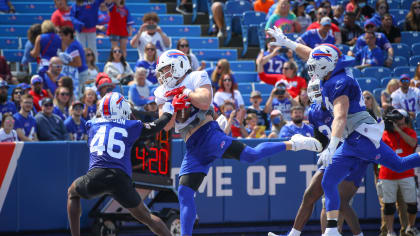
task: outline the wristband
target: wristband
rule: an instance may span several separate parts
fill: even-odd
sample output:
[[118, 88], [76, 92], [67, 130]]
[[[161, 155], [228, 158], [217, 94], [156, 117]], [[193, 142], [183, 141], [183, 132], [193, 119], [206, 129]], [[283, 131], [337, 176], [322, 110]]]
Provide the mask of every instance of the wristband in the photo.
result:
[[189, 96], [189, 94], [193, 91], [190, 89], [186, 88], [183, 90], [183, 94], [187, 96]]
[[340, 141], [340, 138], [333, 136], [332, 136], [328, 146], [328, 148], [331, 148], [336, 149]]

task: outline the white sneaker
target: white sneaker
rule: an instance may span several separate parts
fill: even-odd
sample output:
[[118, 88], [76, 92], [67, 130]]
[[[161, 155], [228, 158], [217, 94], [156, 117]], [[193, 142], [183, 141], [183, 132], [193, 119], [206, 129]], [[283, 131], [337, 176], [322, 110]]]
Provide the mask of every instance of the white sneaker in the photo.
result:
[[320, 142], [316, 139], [311, 137], [307, 137], [300, 134], [296, 134], [291, 137], [290, 141], [293, 143], [292, 148], [293, 151], [306, 150], [317, 152], [321, 152], [322, 150], [322, 146]]
[[222, 30], [219, 30], [217, 34], [217, 38], [221, 38], [224, 37], [224, 34]]
[[279, 236], [275, 234], [271, 232], [270, 233], [269, 231], [268, 236]]
[[[395, 232], [389, 233], [388, 231], [387, 236], [397, 236]], [[408, 230], [408, 229], [407, 228], [407, 230]]]
[[420, 231], [415, 227], [408, 227], [406, 230], [406, 234], [413, 236], [420, 236]]
[[322, 235], [327, 236], [342, 236], [337, 229], [338, 228], [327, 228], [324, 234]]

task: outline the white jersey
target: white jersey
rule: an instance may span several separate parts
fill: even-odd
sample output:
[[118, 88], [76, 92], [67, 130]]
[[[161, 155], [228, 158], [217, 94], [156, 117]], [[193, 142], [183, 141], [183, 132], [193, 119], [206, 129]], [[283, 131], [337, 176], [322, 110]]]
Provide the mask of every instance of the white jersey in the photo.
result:
[[[166, 86], [161, 85], [154, 91], [155, 99], [156, 103], [159, 105], [163, 104], [167, 101], [172, 100], [172, 97], [165, 97], [164, 94], [168, 91], [172, 90], [178, 87], [184, 86], [189, 89], [194, 90], [205, 85], [211, 85], [211, 82], [206, 71], [194, 71], [187, 75], [183, 81], [175, 87], [171, 88], [167, 88]], [[192, 106], [192, 110], [188, 119], [184, 123], [175, 122], [175, 131], [178, 132], [182, 129], [188, 125], [197, 117], [197, 113], [199, 109]], [[212, 96], [213, 98], [213, 92], [211, 89]], [[212, 101], [209, 103], [212, 104]]]
[[234, 90], [234, 99], [232, 98], [232, 94], [227, 92], [219, 91], [216, 92], [214, 98], [214, 102], [217, 106], [221, 107], [224, 104], [225, 100], [231, 99], [229, 100], [234, 100], [236, 107], [239, 107], [244, 106], [244, 102], [243, 98], [241, 94], [238, 90]]
[[407, 93], [403, 93], [401, 89], [402, 88], [400, 88], [392, 93], [391, 96], [392, 102], [392, 106], [397, 109], [404, 109], [409, 112], [416, 112], [414, 113], [420, 112], [420, 89], [413, 87], [409, 87], [408, 91]]
[[[151, 42], [155, 45], [156, 49], [157, 56], [159, 57], [163, 52], [167, 50], [167, 48], [164, 43], [162, 36], [157, 32], [154, 35], [150, 35], [145, 31], [141, 33], [137, 47], [138, 52], [139, 60], [143, 60], [144, 58], [144, 51], [146, 44], [150, 43]], [[171, 46], [170, 44], [168, 48], [172, 47]]]
[[15, 130], [10, 130], [12, 131], [8, 134], [7, 135], [2, 127], [0, 130], [0, 142], [14, 142], [18, 141], [18, 139], [17, 134]]

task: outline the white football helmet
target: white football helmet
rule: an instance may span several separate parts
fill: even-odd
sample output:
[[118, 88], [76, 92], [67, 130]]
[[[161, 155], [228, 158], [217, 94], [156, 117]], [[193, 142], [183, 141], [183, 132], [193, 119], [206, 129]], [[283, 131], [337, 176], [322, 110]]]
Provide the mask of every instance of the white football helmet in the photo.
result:
[[308, 73], [311, 79], [317, 79], [324, 80], [328, 73], [334, 70], [338, 60], [342, 54], [340, 50], [335, 46], [331, 44], [322, 44], [312, 49], [309, 58], [307, 62], [308, 69]]
[[99, 111], [102, 117], [102, 118], [107, 119], [113, 120], [114, 119], [123, 119], [128, 120], [130, 117], [131, 113], [131, 109], [130, 105], [123, 95], [117, 92], [112, 92], [108, 93], [101, 99], [99, 107]]
[[[157, 72], [159, 73], [158, 80], [159, 83], [169, 88], [175, 87], [177, 80], [185, 75], [191, 67], [188, 57], [182, 52], [178, 50], [168, 50], [161, 54], [158, 61], [156, 68]], [[170, 66], [169, 70], [165, 72], [161, 69], [169, 65]]]
[[307, 93], [310, 100], [312, 102], [318, 103], [318, 104], [322, 103], [322, 96], [320, 84], [321, 81], [318, 79], [311, 79], [309, 82], [307, 89]]

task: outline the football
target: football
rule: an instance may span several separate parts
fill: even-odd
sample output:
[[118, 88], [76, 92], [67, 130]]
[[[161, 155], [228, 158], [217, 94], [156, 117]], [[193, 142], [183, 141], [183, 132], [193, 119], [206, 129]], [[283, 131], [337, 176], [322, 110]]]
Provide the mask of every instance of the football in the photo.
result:
[[176, 119], [177, 122], [180, 123], [184, 123], [190, 116], [191, 111], [192, 107], [190, 106], [189, 108], [185, 108], [177, 112]]

